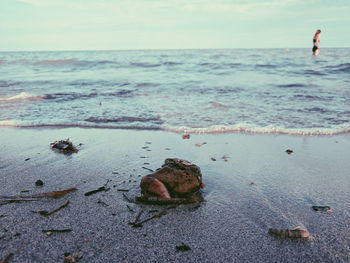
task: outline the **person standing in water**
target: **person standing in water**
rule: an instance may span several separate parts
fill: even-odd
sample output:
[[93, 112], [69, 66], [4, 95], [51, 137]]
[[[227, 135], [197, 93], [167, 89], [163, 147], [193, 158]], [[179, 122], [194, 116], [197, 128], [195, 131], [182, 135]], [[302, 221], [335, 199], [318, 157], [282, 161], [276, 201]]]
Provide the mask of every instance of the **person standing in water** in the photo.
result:
[[316, 56], [320, 53], [320, 49], [319, 45], [320, 39], [319, 41], [321, 31], [319, 28], [314, 35], [313, 40], [313, 46], [312, 51], [314, 56]]

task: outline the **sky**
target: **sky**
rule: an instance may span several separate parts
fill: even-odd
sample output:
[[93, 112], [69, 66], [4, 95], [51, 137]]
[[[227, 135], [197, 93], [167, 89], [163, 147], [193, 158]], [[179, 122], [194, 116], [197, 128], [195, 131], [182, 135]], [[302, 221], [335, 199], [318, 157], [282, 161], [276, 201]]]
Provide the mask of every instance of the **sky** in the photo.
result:
[[350, 0], [345, 0], [0, 0], [0, 51], [45, 50], [108, 50], [143, 49], [189, 49], [234, 48], [311, 48], [313, 35], [317, 29], [322, 29], [320, 47], [350, 47]]

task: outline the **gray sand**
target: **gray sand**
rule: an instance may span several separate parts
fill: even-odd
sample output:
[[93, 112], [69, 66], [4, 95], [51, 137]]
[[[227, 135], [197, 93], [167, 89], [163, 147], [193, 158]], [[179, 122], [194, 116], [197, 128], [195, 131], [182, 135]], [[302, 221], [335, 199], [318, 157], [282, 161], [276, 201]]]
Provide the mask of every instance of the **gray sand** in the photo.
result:
[[[130, 131], [69, 128], [65, 129], [23, 129], [1, 128], [0, 133], [0, 195], [17, 195], [24, 190], [29, 194], [46, 192], [74, 187], [80, 189], [62, 198], [37, 202], [15, 203], [0, 206], [0, 259], [9, 253], [15, 254], [9, 262], [63, 262], [64, 254], [78, 252], [82, 257], [81, 262], [350, 262], [350, 161], [350, 136], [318, 137], [228, 134], [212, 135], [191, 135], [190, 140], [183, 140], [179, 134], [156, 131]], [[169, 157], [185, 158], [201, 167], [205, 187], [203, 194], [206, 202], [200, 204], [182, 205], [176, 207], [148, 206], [128, 202], [117, 189], [127, 189], [126, 195], [132, 198], [139, 194], [139, 177], [150, 173], [144, 167], [155, 170]], [[283, 240], [268, 235], [268, 228], [293, 228], [297, 226], [306, 227], [315, 239], [309, 240]], [[75, 144], [84, 143], [79, 152], [68, 156], [52, 151], [49, 146], [50, 142], [69, 137]], [[142, 220], [164, 210], [168, 214], [145, 223], [142, 228], [134, 228], [128, 225], [142, 209]], [[67, 199], [72, 203], [68, 206], [47, 218], [31, 211], [54, 209], [63, 204]], [[111, 190], [84, 197], [84, 193], [104, 185], [108, 179]], [[330, 205], [333, 213], [317, 213], [311, 210], [311, 205]], [[49, 236], [42, 232], [43, 229], [60, 229], [71, 228], [71, 233], [55, 233]], [[189, 245], [190, 251], [177, 251], [175, 246]], [[41, 188], [34, 185], [39, 178], [46, 184]], [[295, 152], [289, 155], [284, 152], [289, 148]], [[208, 142], [200, 147], [194, 145], [201, 142]]]

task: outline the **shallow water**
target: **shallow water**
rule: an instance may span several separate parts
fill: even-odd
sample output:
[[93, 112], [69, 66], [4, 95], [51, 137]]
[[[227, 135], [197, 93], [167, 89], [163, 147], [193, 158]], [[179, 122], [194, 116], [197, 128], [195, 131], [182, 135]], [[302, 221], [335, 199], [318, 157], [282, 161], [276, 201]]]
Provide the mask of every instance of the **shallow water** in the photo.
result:
[[322, 49], [321, 56], [313, 57], [309, 49], [234, 49], [230, 50], [179, 50], [133, 51], [31, 52], [0, 52], [0, 126], [66, 126], [150, 129], [162, 129], [180, 132], [199, 132], [208, 133], [231, 132], [304, 134], [326, 134], [348, 133], [350, 129], [350, 64], [348, 60], [350, 49]]

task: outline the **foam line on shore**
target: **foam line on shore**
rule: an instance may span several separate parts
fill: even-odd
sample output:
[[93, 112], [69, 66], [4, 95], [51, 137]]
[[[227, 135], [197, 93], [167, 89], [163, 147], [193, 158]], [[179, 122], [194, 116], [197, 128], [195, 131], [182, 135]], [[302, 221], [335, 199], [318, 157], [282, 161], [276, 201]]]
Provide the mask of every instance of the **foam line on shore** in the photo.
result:
[[192, 128], [193, 127], [177, 127], [155, 126], [142, 126], [132, 125], [126, 126], [86, 124], [84, 123], [57, 123], [52, 124], [48, 123], [34, 124], [22, 124], [12, 120], [0, 121], [0, 127], [25, 128], [87, 128], [108, 129], [131, 130], [162, 130], [177, 133], [202, 134], [213, 134], [232, 133], [255, 134], [273, 134], [284, 135], [307, 136], [331, 136], [350, 133], [350, 125], [346, 123], [346, 124], [339, 125], [333, 128], [322, 128], [300, 129], [290, 129], [271, 126], [265, 127], [257, 127], [250, 125], [236, 125], [230, 126], [220, 125], [216, 126]]

